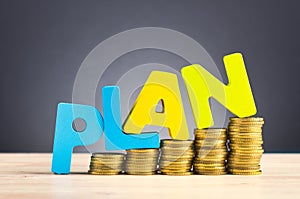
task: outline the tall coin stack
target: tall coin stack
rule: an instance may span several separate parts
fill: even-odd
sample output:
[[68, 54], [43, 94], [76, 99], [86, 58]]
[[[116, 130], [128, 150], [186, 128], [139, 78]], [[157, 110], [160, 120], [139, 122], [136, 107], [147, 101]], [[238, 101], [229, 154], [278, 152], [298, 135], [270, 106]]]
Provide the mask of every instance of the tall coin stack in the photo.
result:
[[93, 153], [91, 157], [90, 168], [91, 169], [87, 172], [90, 174], [99, 175], [115, 175], [119, 174], [122, 170], [123, 161], [124, 161], [125, 154], [119, 153]]
[[230, 118], [230, 122], [228, 127], [229, 131], [229, 136], [230, 142], [229, 146], [230, 150], [230, 154], [228, 164], [230, 173], [238, 175], [258, 175], [262, 173], [260, 169], [260, 160], [264, 151], [262, 146], [263, 142], [262, 133], [262, 127], [264, 123], [263, 118], [257, 117], [250, 117], [248, 118]]
[[159, 163], [160, 170], [162, 174], [171, 175], [191, 175], [191, 170], [193, 155], [194, 155], [193, 148], [193, 140], [179, 141], [181, 140], [171, 140], [167, 139], [161, 141], [161, 155]]
[[152, 175], [156, 173], [157, 167], [157, 161], [158, 157], [159, 149], [130, 149], [132, 150], [127, 150], [126, 163], [126, 173], [132, 175]]
[[213, 128], [209, 129], [194, 129], [195, 139], [195, 156], [193, 166], [193, 170], [195, 174], [210, 175], [222, 175], [227, 173], [226, 170], [227, 148], [226, 143], [227, 145], [227, 135], [226, 128], [218, 128], [214, 129]]

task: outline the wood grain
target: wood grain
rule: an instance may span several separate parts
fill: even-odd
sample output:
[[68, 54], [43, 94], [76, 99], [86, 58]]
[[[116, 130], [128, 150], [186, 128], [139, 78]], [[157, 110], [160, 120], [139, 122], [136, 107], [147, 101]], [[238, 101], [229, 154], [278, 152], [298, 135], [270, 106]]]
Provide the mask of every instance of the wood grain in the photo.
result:
[[264, 154], [261, 162], [263, 173], [261, 176], [236, 176], [232, 175], [218, 176], [204, 176], [200, 175], [186, 176], [166, 176], [162, 175], [148, 176], [131, 176], [127, 175], [109, 176], [96, 176], [85, 174], [88, 169], [90, 154], [73, 154], [72, 174], [68, 175], [55, 175], [50, 172], [52, 154], [20, 154], [2, 153], [0, 156], [0, 197], [5, 198], [100, 198], [184, 198], [241, 198], [245, 199], [249, 198], [253, 199], [266, 198], [300, 198], [300, 154]]

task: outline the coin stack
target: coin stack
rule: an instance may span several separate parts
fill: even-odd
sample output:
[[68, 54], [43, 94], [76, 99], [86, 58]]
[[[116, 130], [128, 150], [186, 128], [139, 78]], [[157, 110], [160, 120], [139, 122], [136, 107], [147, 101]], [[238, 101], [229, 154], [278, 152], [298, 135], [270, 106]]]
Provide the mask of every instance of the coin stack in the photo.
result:
[[191, 170], [193, 155], [194, 155], [193, 148], [193, 140], [188, 140], [184, 141], [178, 140], [171, 140], [167, 139], [161, 141], [161, 155], [159, 163], [160, 172], [163, 174], [170, 175], [191, 175]]
[[115, 175], [119, 174], [122, 170], [123, 161], [124, 161], [125, 154], [121, 153], [93, 153], [91, 157], [90, 168], [91, 169], [87, 172], [90, 174], [99, 175]]
[[194, 129], [195, 139], [195, 156], [193, 166], [193, 170], [195, 174], [210, 175], [222, 175], [227, 173], [226, 171], [227, 147], [227, 135], [226, 128], [212, 128], [208, 129]]
[[126, 173], [132, 175], [152, 175], [156, 173], [157, 167], [157, 161], [158, 157], [159, 149], [130, 149], [132, 150], [127, 150], [126, 163]]
[[248, 118], [230, 118], [229, 128], [229, 136], [230, 142], [229, 146], [230, 150], [229, 154], [230, 154], [228, 163], [229, 171], [230, 173], [238, 175], [259, 175], [263, 172], [260, 169], [260, 160], [264, 151], [262, 146], [263, 142], [262, 135], [262, 127], [264, 123], [263, 118], [257, 117], [250, 117]]

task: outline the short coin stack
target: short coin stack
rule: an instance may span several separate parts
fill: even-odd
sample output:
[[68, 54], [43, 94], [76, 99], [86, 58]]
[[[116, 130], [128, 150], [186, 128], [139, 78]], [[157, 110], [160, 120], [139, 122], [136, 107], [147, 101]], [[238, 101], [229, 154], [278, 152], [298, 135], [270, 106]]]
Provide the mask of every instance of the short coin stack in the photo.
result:
[[156, 173], [157, 167], [157, 161], [158, 157], [159, 149], [130, 149], [132, 150], [127, 150], [126, 163], [126, 173], [132, 175], [152, 175]]
[[210, 128], [212, 129], [194, 129], [195, 139], [195, 156], [193, 166], [193, 170], [195, 174], [210, 175], [222, 175], [227, 173], [226, 170], [227, 148], [226, 144], [227, 142], [227, 135], [226, 128], [221, 128], [217, 129]]
[[170, 140], [166, 139], [161, 141], [161, 155], [159, 163], [160, 170], [162, 174], [171, 175], [191, 175], [191, 170], [193, 155], [194, 155], [193, 148], [193, 140], [179, 141], [181, 140]]
[[230, 118], [229, 129], [229, 136], [230, 142], [229, 146], [230, 150], [229, 155], [230, 153], [228, 164], [230, 173], [238, 175], [258, 175], [262, 173], [260, 169], [260, 160], [262, 156], [263, 152], [263, 148], [262, 146], [263, 142], [262, 135], [262, 127], [264, 123], [263, 118], [257, 117], [251, 117], [247, 118]]
[[91, 157], [90, 168], [91, 169], [87, 172], [90, 174], [99, 175], [115, 175], [119, 174], [122, 170], [123, 161], [124, 161], [125, 154], [121, 153], [93, 153]]

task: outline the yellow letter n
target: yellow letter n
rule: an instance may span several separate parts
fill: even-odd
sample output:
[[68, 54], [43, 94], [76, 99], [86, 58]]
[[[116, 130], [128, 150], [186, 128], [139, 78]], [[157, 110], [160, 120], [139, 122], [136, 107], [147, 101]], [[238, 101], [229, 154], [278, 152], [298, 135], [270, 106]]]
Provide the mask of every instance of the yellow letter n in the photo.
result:
[[196, 64], [184, 67], [181, 71], [187, 89], [193, 112], [197, 128], [208, 128], [214, 124], [209, 102], [209, 98], [212, 97], [224, 106], [231, 112], [239, 117], [246, 117], [254, 115], [256, 112], [256, 108], [252, 93], [247, 74], [242, 56], [239, 52], [225, 56], [223, 59], [228, 79], [228, 85], [225, 85], [201, 66]]

